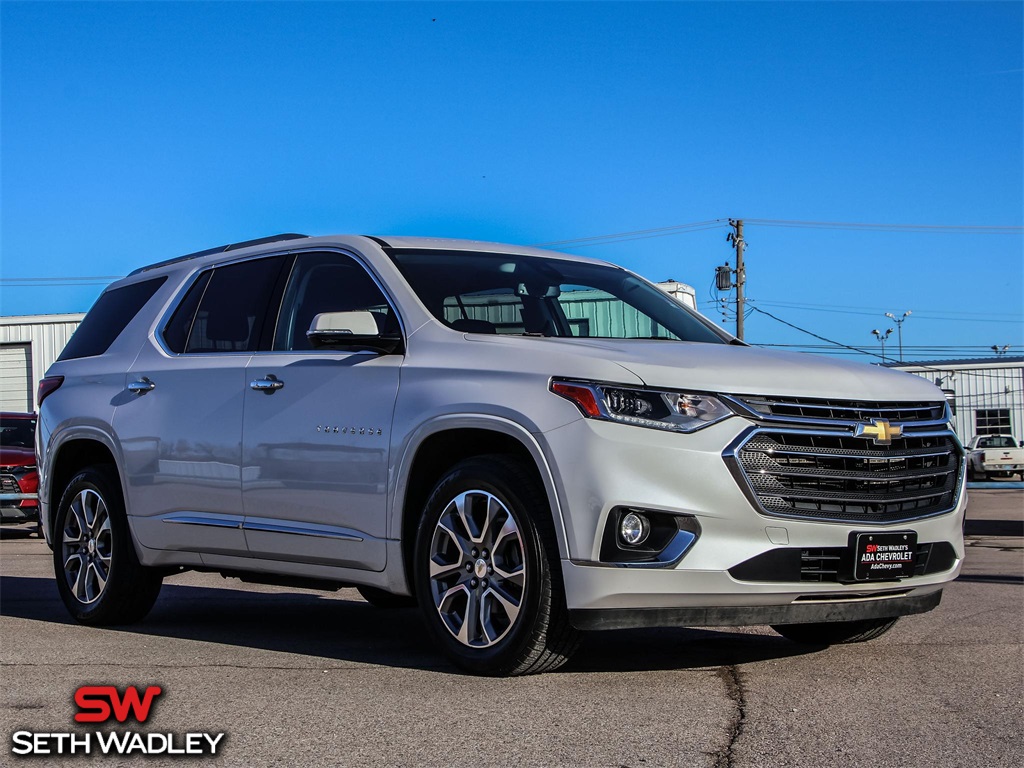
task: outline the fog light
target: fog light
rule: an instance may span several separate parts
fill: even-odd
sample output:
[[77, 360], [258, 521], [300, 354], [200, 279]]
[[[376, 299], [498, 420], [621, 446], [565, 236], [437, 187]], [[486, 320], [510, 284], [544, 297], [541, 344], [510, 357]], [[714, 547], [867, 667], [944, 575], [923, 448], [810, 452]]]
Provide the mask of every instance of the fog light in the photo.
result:
[[629, 512], [622, 518], [619, 532], [622, 540], [626, 545], [635, 546], [641, 544], [648, 538], [651, 528], [650, 524], [646, 517], [633, 512]]

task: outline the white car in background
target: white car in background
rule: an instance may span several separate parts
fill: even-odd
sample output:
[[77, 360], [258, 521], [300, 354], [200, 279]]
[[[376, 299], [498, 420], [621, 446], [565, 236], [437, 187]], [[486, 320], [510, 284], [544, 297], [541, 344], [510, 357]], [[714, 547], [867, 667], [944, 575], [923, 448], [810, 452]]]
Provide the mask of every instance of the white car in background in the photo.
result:
[[1019, 474], [1024, 481], [1024, 450], [1011, 435], [985, 435], [974, 437], [967, 446], [968, 458], [968, 479], [984, 480], [990, 477], [1012, 478], [1013, 474]]

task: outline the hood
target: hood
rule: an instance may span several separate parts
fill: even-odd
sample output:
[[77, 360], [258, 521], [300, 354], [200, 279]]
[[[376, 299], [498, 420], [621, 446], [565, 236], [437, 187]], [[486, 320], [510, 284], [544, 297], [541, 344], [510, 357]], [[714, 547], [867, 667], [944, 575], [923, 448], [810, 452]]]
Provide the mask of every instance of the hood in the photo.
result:
[[7, 446], [0, 446], [0, 466], [7, 467], [30, 466], [36, 464], [36, 457], [33, 449], [23, 447]]
[[635, 340], [546, 339], [548, 343], [570, 347], [577, 354], [589, 349], [592, 356], [613, 361], [636, 375], [648, 386], [724, 393], [882, 401], [942, 401], [945, 397], [940, 390], [922, 377], [876, 366], [808, 354], [768, 351], [752, 347], [721, 344]]

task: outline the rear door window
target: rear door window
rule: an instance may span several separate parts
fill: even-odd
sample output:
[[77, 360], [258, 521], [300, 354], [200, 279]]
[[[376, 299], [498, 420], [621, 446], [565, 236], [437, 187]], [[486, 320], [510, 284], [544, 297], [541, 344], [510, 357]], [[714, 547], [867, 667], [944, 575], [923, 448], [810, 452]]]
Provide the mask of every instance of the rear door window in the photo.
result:
[[200, 275], [191, 287], [175, 311], [163, 332], [164, 340], [170, 350], [176, 353], [184, 352], [193, 324], [198, 306], [203, 297], [206, 288], [212, 275], [212, 271], [207, 271]]
[[199, 281], [186, 296], [178, 310], [172, 318], [165, 337], [169, 346], [179, 339], [184, 326], [188, 323], [189, 327], [183, 351], [187, 353], [252, 352], [258, 349], [272, 297], [286, 257], [279, 256], [252, 260], [216, 268], [203, 289], [194, 317], [190, 320], [188, 306], [194, 302]]

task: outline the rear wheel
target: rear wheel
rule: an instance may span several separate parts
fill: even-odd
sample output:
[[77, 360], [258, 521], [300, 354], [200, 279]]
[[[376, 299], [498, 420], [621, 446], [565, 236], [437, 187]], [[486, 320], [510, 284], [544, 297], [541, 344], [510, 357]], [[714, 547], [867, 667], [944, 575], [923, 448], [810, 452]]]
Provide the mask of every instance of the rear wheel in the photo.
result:
[[440, 647], [461, 667], [476, 674], [519, 675], [551, 670], [563, 664], [578, 645], [578, 634], [568, 621], [551, 510], [544, 492], [528, 466], [509, 456], [485, 456], [461, 461], [439, 481], [429, 499], [418, 532], [415, 556], [416, 592], [427, 627]]
[[140, 620], [149, 612], [160, 590], [162, 578], [158, 572], [144, 567], [139, 563], [130, 535], [119, 481], [113, 468], [105, 465], [86, 468], [74, 477], [65, 490], [55, 515], [53, 556], [58, 591], [69, 612], [79, 622], [96, 625], [125, 624]]
[[779, 625], [772, 625], [772, 629], [784, 637], [794, 642], [810, 645], [827, 645], [856, 643], [872, 640], [888, 632], [898, 622], [898, 617], [841, 622], [813, 623]]

